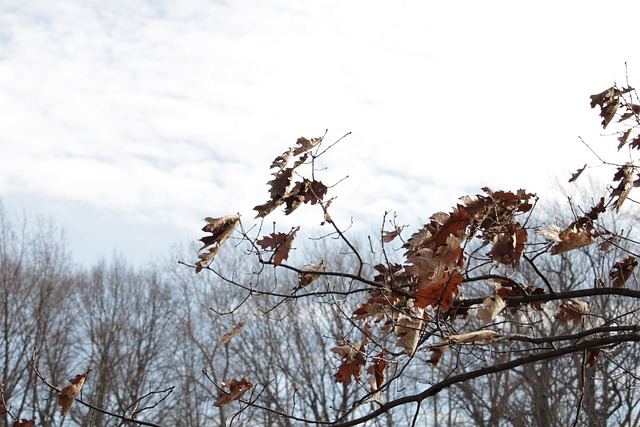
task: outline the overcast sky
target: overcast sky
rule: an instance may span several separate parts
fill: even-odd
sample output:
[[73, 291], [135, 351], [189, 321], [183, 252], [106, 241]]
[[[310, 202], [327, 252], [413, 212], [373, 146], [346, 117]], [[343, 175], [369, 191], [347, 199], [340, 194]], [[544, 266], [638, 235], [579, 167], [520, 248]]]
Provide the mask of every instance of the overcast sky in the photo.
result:
[[[267, 200], [270, 163], [300, 136], [317, 137], [329, 128], [328, 141], [353, 132], [325, 156], [323, 181], [330, 184], [349, 174], [349, 178], [331, 190], [334, 215], [346, 224], [352, 216], [358, 230], [375, 230], [385, 210], [398, 210], [400, 222], [417, 227], [437, 210], [447, 210], [465, 193], [477, 194], [483, 186], [507, 190], [525, 189], [545, 196], [558, 176], [562, 181], [585, 163], [596, 163], [578, 136], [597, 146], [606, 144], [599, 136], [597, 111], [589, 109], [589, 95], [604, 90], [615, 81], [624, 83], [626, 61], [631, 83], [640, 84], [640, 52], [637, 48], [638, 2], [529, 2], [326, 0], [134, 1], [0, 0], [0, 149], [0, 197], [9, 210], [53, 216], [66, 231], [75, 259], [90, 263], [117, 250], [135, 263], [166, 255], [171, 245], [199, 239], [203, 217], [240, 213], [251, 224], [252, 207]], [[321, 218], [316, 207], [305, 207], [298, 214], [298, 223], [317, 224]]]

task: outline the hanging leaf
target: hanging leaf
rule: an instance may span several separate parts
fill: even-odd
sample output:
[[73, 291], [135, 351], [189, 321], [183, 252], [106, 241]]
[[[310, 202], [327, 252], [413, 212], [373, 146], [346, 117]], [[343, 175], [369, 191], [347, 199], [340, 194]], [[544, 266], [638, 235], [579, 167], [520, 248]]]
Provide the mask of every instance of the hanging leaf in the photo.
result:
[[423, 330], [423, 326], [425, 315], [425, 309], [418, 307], [413, 307], [406, 313], [399, 313], [395, 325], [394, 332], [399, 338], [396, 344], [396, 346], [404, 348], [406, 354], [411, 356], [415, 353], [419, 340], [421, 334]]
[[477, 318], [481, 320], [485, 324], [492, 322], [506, 306], [506, 304], [500, 296], [496, 295], [495, 298], [487, 297], [483, 300], [483, 308], [479, 309], [477, 313]]
[[239, 224], [241, 218], [237, 215], [228, 215], [228, 216], [217, 218], [205, 218], [206, 224], [201, 230], [211, 234], [200, 239], [203, 244], [199, 251], [209, 248], [209, 252], [200, 253], [198, 257], [201, 260], [196, 263], [196, 273], [207, 267], [212, 261], [222, 245], [228, 238]]
[[280, 265], [284, 260], [288, 259], [288, 255], [295, 236], [300, 227], [297, 227], [287, 234], [283, 233], [273, 233], [268, 236], [266, 236], [256, 242], [259, 245], [265, 250], [270, 249], [274, 251], [273, 262], [274, 266]]
[[294, 155], [298, 155], [309, 150], [315, 147], [321, 143], [323, 139], [323, 137], [314, 138], [308, 139], [304, 137], [300, 137], [296, 142], [298, 146], [295, 147], [293, 153]]
[[434, 368], [435, 368], [441, 359], [448, 348], [448, 346], [446, 345], [441, 345], [439, 346], [430, 348], [429, 351], [433, 353], [432, 354], [431, 357], [426, 361], [431, 364], [432, 364]]
[[364, 343], [357, 342], [353, 343], [345, 339], [345, 345], [334, 347], [329, 351], [336, 353], [342, 361], [342, 363], [334, 377], [336, 382], [342, 382], [348, 385], [352, 382], [353, 379], [358, 379], [362, 376], [361, 369], [366, 363], [366, 359], [364, 355], [365, 347]]
[[632, 276], [634, 270], [638, 263], [637, 258], [630, 256], [623, 260], [614, 264], [610, 272], [611, 286], [615, 288], [623, 288], [628, 279]]
[[563, 253], [585, 246], [595, 243], [595, 236], [588, 231], [586, 227], [578, 227], [575, 223], [570, 227], [561, 231], [560, 228], [553, 224], [547, 224], [549, 230], [536, 230], [536, 233], [544, 236], [549, 241], [557, 242], [551, 249], [551, 254], [554, 255]]
[[369, 382], [371, 388], [371, 392], [374, 393], [374, 400], [381, 402], [381, 387], [384, 383], [384, 375], [387, 365], [387, 361], [383, 357], [383, 352], [376, 359], [375, 357], [372, 364], [367, 369], [367, 373], [371, 374], [371, 378]]
[[240, 379], [242, 380], [232, 379], [228, 384], [222, 383], [222, 387], [228, 387], [230, 392], [221, 391], [218, 400], [214, 404], [214, 406], [219, 407], [226, 405], [232, 402], [241, 398], [247, 391], [253, 387], [253, 384], [244, 378]]
[[572, 321], [574, 324], [578, 324], [582, 322], [582, 317], [590, 312], [589, 307], [589, 302], [584, 300], [575, 300], [571, 299], [568, 303], [562, 303], [559, 307], [554, 316], [557, 319], [561, 321], [566, 322]]
[[627, 163], [619, 168], [613, 179], [615, 181], [620, 181], [618, 186], [611, 192], [611, 200], [617, 197], [614, 206], [618, 213], [623, 203], [626, 199], [633, 187], [640, 185], [640, 181], [634, 181], [633, 178], [634, 167], [632, 163]]
[[85, 373], [76, 375], [74, 378], [69, 380], [70, 385], [62, 389], [58, 396], [57, 405], [61, 407], [61, 414], [64, 418], [68, 412], [70, 408], [75, 401], [77, 397], [81, 392], [83, 386], [88, 375], [90, 370]]
[[587, 166], [587, 164], [585, 164], [582, 168], [578, 169], [575, 173], [573, 173], [569, 181], [568, 181], [569, 183], [574, 182], [578, 179], [579, 176], [583, 173]]
[[325, 265], [323, 260], [318, 264], [310, 263], [305, 266], [306, 273], [300, 275], [299, 278], [298, 285], [293, 290], [299, 290], [307, 286], [318, 278], [320, 274], [314, 273], [309, 273], [309, 271], [314, 272], [318, 272], [325, 269]]

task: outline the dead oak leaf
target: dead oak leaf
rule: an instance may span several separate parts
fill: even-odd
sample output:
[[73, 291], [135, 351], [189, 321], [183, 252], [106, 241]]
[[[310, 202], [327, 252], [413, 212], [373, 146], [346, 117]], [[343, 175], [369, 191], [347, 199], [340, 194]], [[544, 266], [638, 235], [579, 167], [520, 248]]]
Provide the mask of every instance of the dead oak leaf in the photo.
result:
[[284, 260], [288, 259], [289, 252], [296, 234], [300, 227], [297, 227], [289, 233], [272, 233], [255, 242], [265, 250], [270, 249], [274, 251], [273, 260], [273, 265], [276, 266], [280, 265]]
[[253, 385], [252, 383], [243, 378], [240, 380], [233, 378], [228, 384], [222, 383], [223, 387], [229, 387], [229, 392], [222, 390], [220, 391], [220, 395], [218, 399], [214, 404], [214, 406], [219, 407], [226, 405], [232, 402], [241, 398]]
[[485, 324], [491, 323], [506, 306], [506, 304], [500, 296], [496, 295], [495, 298], [487, 297], [483, 300], [483, 308], [479, 309], [477, 313], [477, 318], [481, 320]]
[[205, 218], [206, 224], [201, 230], [212, 234], [199, 239], [203, 244], [199, 251], [200, 252], [209, 247], [209, 252], [203, 252], [198, 255], [199, 260], [196, 264], [196, 273], [207, 267], [211, 262], [220, 249], [222, 245], [232, 234], [241, 221], [239, 215], [230, 215], [218, 218], [213, 218], [209, 217]]
[[590, 312], [589, 306], [589, 302], [584, 300], [575, 300], [571, 299], [568, 303], [562, 303], [554, 315], [555, 318], [561, 321], [566, 322], [572, 321], [574, 324], [578, 324], [582, 322], [582, 317]]
[[318, 264], [310, 263], [305, 266], [305, 272], [299, 275], [298, 285], [293, 290], [299, 290], [307, 286], [318, 278], [319, 274], [314, 272], [319, 272], [325, 269], [325, 264], [323, 260]]
[[623, 260], [614, 264], [610, 272], [611, 286], [615, 288], [623, 288], [628, 279], [632, 276], [634, 270], [638, 263], [637, 258], [630, 256]]
[[359, 341], [352, 343], [346, 340], [346, 344], [341, 346], [334, 347], [330, 351], [335, 353], [342, 359], [342, 363], [334, 377], [336, 382], [342, 382], [348, 385], [352, 382], [353, 379], [358, 379], [362, 376], [361, 369], [366, 363], [366, 359], [364, 355], [365, 347], [364, 343], [360, 343]]
[[575, 224], [562, 231], [554, 224], [547, 224], [549, 230], [536, 230], [536, 233], [544, 236], [549, 241], [557, 242], [551, 249], [551, 254], [554, 255], [563, 253], [585, 246], [595, 243], [595, 236], [590, 233], [586, 227], [582, 227]]
[[57, 401], [57, 405], [61, 407], [61, 414], [64, 418], [68, 412], [70, 408], [75, 401], [77, 397], [81, 392], [83, 386], [88, 375], [90, 370], [84, 373], [76, 375], [73, 379], [68, 380], [71, 384], [63, 388], [59, 393]]

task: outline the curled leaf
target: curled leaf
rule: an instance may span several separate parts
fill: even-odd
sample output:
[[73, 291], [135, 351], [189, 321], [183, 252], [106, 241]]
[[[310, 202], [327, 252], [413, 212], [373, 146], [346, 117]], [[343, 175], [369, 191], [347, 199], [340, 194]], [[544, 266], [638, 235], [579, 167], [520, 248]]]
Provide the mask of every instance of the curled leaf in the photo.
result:
[[430, 348], [429, 351], [433, 352], [432, 353], [431, 357], [426, 361], [431, 364], [432, 364], [434, 368], [435, 368], [448, 348], [448, 346], [446, 345], [441, 345], [439, 346]]
[[222, 245], [233, 232], [240, 222], [240, 217], [237, 215], [230, 215], [218, 218], [213, 218], [209, 217], [205, 218], [206, 224], [201, 230], [212, 234], [199, 239], [203, 244], [199, 251], [209, 248], [209, 251], [200, 253], [198, 257], [201, 260], [196, 263], [196, 273], [207, 267], [212, 261]]
[[480, 341], [484, 341], [485, 344], [490, 342], [494, 338], [498, 331], [488, 330], [481, 330], [457, 335], [452, 335], [444, 338], [444, 342], [445, 341], [452, 343], [459, 344], [475, 342]]
[[222, 383], [222, 385], [229, 388], [229, 392], [221, 391], [218, 400], [214, 404], [214, 406], [219, 407], [226, 405], [231, 402], [239, 399], [254, 385], [248, 381], [244, 378], [240, 379], [242, 380], [232, 379], [228, 384]]
[[479, 309], [477, 313], [477, 318], [481, 320], [485, 324], [487, 324], [494, 320], [501, 311], [506, 307], [506, 303], [504, 301], [500, 296], [496, 295], [495, 298], [487, 297], [483, 300], [483, 308]]
[[638, 263], [637, 259], [632, 256], [628, 256], [625, 260], [615, 263], [612, 268], [610, 274], [611, 282], [611, 286], [615, 288], [623, 288], [628, 279], [632, 276], [634, 270]]
[[239, 334], [242, 329], [247, 325], [248, 321], [245, 321], [238, 323], [232, 330], [224, 335], [220, 341], [220, 345], [222, 345], [226, 344], [232, 340], [235, 336]]
[[318, 278], [319, 274], [311, 272], [318, 272], [326, 268], [323, 260], [318, 264], [310, 263], [305, 266], [306, 273], [300, 275], [299, 278], [298, 284], [294, 290], [298, 290], [303, 288], [307, 286]]
[[64, 418], [68, 412], [71, 406], [75, 401], [77, 397], [80, 393], [87, 377], [90, 371], [90, 370], [85, 373], [76, 375], [73, 379], [68, 380], [72, 384], [64, 388], [63, 388], [58, 396], [57, 405], [61, 407], [61, 414]]
[[361, 368], [366, 364], [366, 359], [364, 355], [365, 347], [364, 343], [361, 344], [359, 341], [352, 343], [347, 340], [345, 345], [335, 347], [330, 350], [337, 354], [342, 359], [342, 363], [334, 377], [337, 383], [342, 382], [349, 385], [353, 379], [359, 379], [361, 376]]
[[569, 181], [568, 181], [569, 183], [574, 182], [578, 179], [581, 174], [583, 173], [587, 166], [587, 164], [586, 164], [581, 168], [577, 170], [577, 171], [573, 173]]
[[589, 305], [588, 301], [582, 300], [575, 300], [571, 299], [568, 303], [562, 303], [559, 307], [554, 316], [557, 319], [564, 322], [572, 321], [575, 325], [581, 323], [583, 315], [590, 313]]

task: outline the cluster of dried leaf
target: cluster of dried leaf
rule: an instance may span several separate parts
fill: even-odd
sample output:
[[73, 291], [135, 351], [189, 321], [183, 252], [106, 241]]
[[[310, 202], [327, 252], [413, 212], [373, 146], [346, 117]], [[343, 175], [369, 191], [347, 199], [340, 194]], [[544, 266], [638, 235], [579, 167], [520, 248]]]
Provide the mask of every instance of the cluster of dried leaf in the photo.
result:
[[[634, 180], [635, 167], [631, 162], [618, 167], [613, 180], [619, 184], [611, 191], [608, 205], [603, 197], [587, 212], [564, 227], [548, 223], [547, 230], [525, 226], [538, 196], [521, 189], [514, 192], [483, 189], [484, 194], [461, 197], [461, 202], [448, 213], [439, 212], [431, 216], [429, 222], [401, 243], [405, 253], [401, 262], [383, 262], [372, 267], [378, 273], [370, 279], [360, 278], [368, 287], [366, 300], [352, 312], [352, 320], [363, 333], [359, 340], [343, 339], [343, 343], [330, 349], [341, 361], [334, 378], [336, 382], [347, 384], [357, 381], [367, 372], [372, 397], [378, 400], [385, 381], [385, 370], [402, 354], [412, 358], [420, 348], [432, 353], [429, 361], [435, 368], [449, 346], [491, 342], [499, 334], [500, 330], [482, 329], [461, 333], [446, 333], [439, 323], [468, 315], [469, 307], [464, 307], [461, 290], [471, 268], [469, 257], [483, 250], [492, 266], [518, 269], [528, 245], [539, 245], [543, 243], [530, 241], [532, 232], [547, 239], [543, 251], [556, 255], [582, 248], [601, 240], [600, 248], [605, 251], [617, 236], [597, 227], [599, 216], [611, 208], [618, 212], [632, 188], [639, 185], [640, 180]], [[274, 160], [272, 166], [274, 179], [270, 181], [270, 200], [254, 208], [261, 219], [283, 204], [287, 216], [303, 204], [321, 204], [326, 218], [328, 203], [323, 201], [328, 188], [318, 180], [304, 178], [294, 182], [295, 170], [304, 164], [313, 162], [316, 157], [310, 150], [320, 148], [322, 138], [299, 138], [296, 145]], [[513, 315], [526, 306], [541, 312], [547, 296], [552, 301], [553, 290], [531, 285], [522, 285], [506, 278], [490, 281], [493, 293], [484, 297], [476, 309], [476, 317], [485, 325], [492, 324], [507, 306]], [[287, 260], [299, 226], [287, 232], [274, 232], [253, 241], [261, 262], [277, 267]], [[624, 96], [633, 90], [613, 87], [592, 97], [592, 107], [600, 106], [604, 128], [612, 121], [621, 106], [624, 111], [618, 122], [638, 117], [640, 106], [625, 101]], [[207, 267], [221, 246], [239, 224], [239, 217], [232, 215], [210, 220], [203, 230], [213, 235], [201, 239], [209, 252], [201, 254], [196, 271]], [[579, 325], [590, 312], [589, 301], [571, 298], [561, 303], [553, 314], [557, 321]], [[639, 262], [632, 255], [612, 265], [610, 272], [611, 287], [623, 288]], [[327, 265], [308, 263], [299, 271], [299, 284], [293, 292], [302, 289], [322, 274]], [[222, 394], [216, 405], [223, 405], [243, 395], [251, 385], [247, 380], [229, 382], [231, 392]], [[383, 247], [402, 237], [402, 226], [389, 231], [383, 230], [380, 241]], [[619, 138], [619, 150], [631, 136], [634, 129], [628, 128]], [[223, 343], [235, 336], [245, 324], [240, 324], [223, 339]], [[599, 352], [598, 348], [589, 353], [589, 363], [594, 364]], [[577, 180], [587, 167], [586, 165], [571, 176], [570, 182]], [[403, 351], [399, 353], [380, 343], [392, 342]], [[628, 146], [640, 149], [640, 136], [636, 136]], [[261, 258], [264, 253], [272, 254], [267, 259]]]
[[[552, 323], [568, 328], [588, 323], [594, 317], [590, 292], [558, 294], [541, 273], [539, 282], [520, 282], [512, 278], [525, 264], [536, 270], [533, 258], [545, 255], [553, 256], [586, 249], [597, 242], [599, 251], [606, 253], [613, 247], [620, 249], [621, 236], [601, 227], [601, 216], [608, 212], [618, 214], [633, 188], [640, 185], [635, 163], [617, 164], [609, 194], [598, 198], [592, 207], [572, 216], [564, 225], [549, 223], [545, 229], [530, 225], [532, 212], [538, 200], [537, 195], [522, 189], [515, 191], [499, 191], [483, 188], [483, 193], [464, 197], [448, 212], [438, 212], [430, 216], [428, 222], [408, 236], [402, 236], [404, 228], [392, 223], [392, 230], [381, 230], [378, 253], [383, 255], [375, 263], [367, 264], [328, 213], [327, 186], [315, 178], [317, 158], [322, 154], [322, 138], [298, 138], [297, 142], [271, 163], [273, 180], [268, 181], [269, 199], [253, 208], [261, 220], [282, 206], [285, 215], [290, 215], [304, 204], [321, 206], [324, 223], [333, 227], [331, 233], [347, 244], [360, 263], [357, 273], [335, 271], [324, 261], [309, 262], [302, 267], [286, 264], [300, 227], [264, 234], [260, 231], [252, 238], [245, 232], [239, 214], [207, 219], [195, 269], [216, 271], [214, 261], [225, 242], [234, 236], [248, 244], [258, 264], [297, 273], [297, 285], [286, 294], [262, 292], [285, 301], [307, 295], [324, 296], [333, 294], [330, 285], [318, 292], [311, 290], [324, 285], [308, 286], [322, 276], [350, 280], [347, 294], [361, 298], [351, 307], [334, 301], [337, 307], [352, 324], [352, 331], [335, 338], [338, 343], [330, 349], [338, 363], [332, 379], [337, 383], [368, 388], [369, 393], [336, 420], [343, 421], [362, 403], [374, 400], [379, 402], [380, 408], [348, 423], [363, 423], [402, 403], [402, 399], [386, 404], [382, 402], [382, 393], [403, 373], [400, 364], [426, 354], [423, 359], [434, 371], [442, 369], [442, 360], [453, 350], [497, 345], [504, 340], [519, 339], [501, 331], [500, 319], [513, 319], [520, 313], [548, 312]], [[591, 106], [600, 108], [603, 129], [616, 120], [623, 128], [618, 133], [618, 151], [626, 146], [630, 151], [640, 149], [640, 104], [631, 102], [634, 89], [613, 87], [591, 97]], [[245, 397], [255, 384], [242, 376], [217, 384], [218, 398], [212, 406], [223, 407], [239, 400], [245, 407], [256, 405], [260, 393], [254, 392]], [[594, 286], [606, 287], [613, 294], [627, 287], [638, 264], [636, 253], [629, 251], [608, 265], [608, 281], [603, 279]], [[594, 366], [605, 349], [604, 344], [577, 346], [577, 342], [588, 337], [599, 339], [603, 336], [585, 331], [559, 354], [584, 351], [584, 366]], [[71, 384], [59, 390], [57, 402], [64, 417], [78, 397], [89, 374], [88, 370], [70, 380]], [[241, 321], [218, 342], [222, 347], [239, 336], [248, 323]], [[538, 347], [527, 348], [530, 363], [550, 357]], [[475, 298], [465, 299], [466, 286], [473, 282], [485, 283], [484, 291], [472, 288]], [[18, 419], [12, 416], [15, 426], [35, 426], [35, 420]], [[571, 176], [570, 182], [576, 181], [588, 168], [587, 164]], [[405, 401], [419, 402], [432, 392], [428, 391]], [[553, 342], [543, 337], [524, 337], [531, 342]], [[390, 247], [400, 252], [392, 261], [387, 255]], [[475, 373], [459, 376], [461, 382], [475, 377]], [[9, 413], [2, 400], [0, 414]], [[506, 273], [482, 275], [481, 271]], [[245, 287], [251, 296], [256, 288]], [[303, 172], [307, 167], [312, 172], [306, 176]]]

